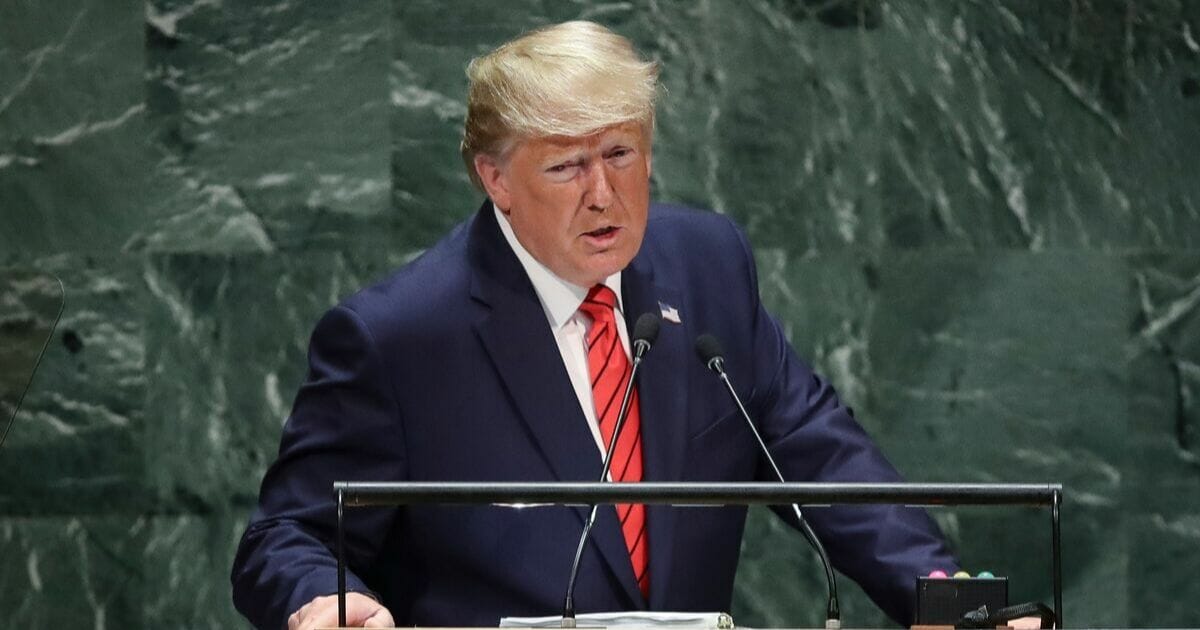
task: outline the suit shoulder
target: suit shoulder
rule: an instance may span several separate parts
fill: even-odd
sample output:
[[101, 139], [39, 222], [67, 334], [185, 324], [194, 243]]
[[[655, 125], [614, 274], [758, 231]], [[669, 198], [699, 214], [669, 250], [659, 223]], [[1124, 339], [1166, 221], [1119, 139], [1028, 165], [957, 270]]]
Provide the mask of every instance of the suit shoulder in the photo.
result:
[[733, 252], [742, 251], [749, 255], [749, 243], [740, 227], [726, 216], [713, 211], [696, 209], [678, 205], [657, 203], [652, 205], [647, 226], [647, 241], [656, 254], [677, 257], [709, 251]]
[[658, 238], [674, 238], [679, 240], [696, 242], [695, 240], [724, 242], [740, 239], [741, 230], [733, 221], [726, 216], [710, 210], [703, 210], [675, 204], [654, 203], [651, 208], [646, 230]]
[[467, 261], [465, 227], [460, 225], [438, 243], [380, 280], [360, 290], [341, 301], [338, 306], [354, 312], [377, 337], [405, 330], [420, 331], [445, 322], [447, 313], [461, 312], [469, 300], [470, 273]]

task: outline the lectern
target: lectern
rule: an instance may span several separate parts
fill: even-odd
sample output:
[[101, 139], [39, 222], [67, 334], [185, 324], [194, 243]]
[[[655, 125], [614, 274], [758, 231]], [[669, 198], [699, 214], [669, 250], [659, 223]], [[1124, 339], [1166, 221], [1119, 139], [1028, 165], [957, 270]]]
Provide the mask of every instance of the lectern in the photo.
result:
[[345, 627], [345, 557], [343, 524], [346, 507], [396, 506], [420, 504], [575, 505], [634, 503], [679, 505], [802, 505], [895, 504], [922, 506], [974, 505], [979, 506], [1032, 506], [1049, 508], [1051, 530], [1051, 566], [1056, 627], [1062, 628], [1061, 547], [1060, 513], [1063, 491], [1061, 484], [791, 483], [601, 483], [403, 482], [399, 483], [337, 481], [333, 487], [337, 504], [337, 539], [339, 624]]

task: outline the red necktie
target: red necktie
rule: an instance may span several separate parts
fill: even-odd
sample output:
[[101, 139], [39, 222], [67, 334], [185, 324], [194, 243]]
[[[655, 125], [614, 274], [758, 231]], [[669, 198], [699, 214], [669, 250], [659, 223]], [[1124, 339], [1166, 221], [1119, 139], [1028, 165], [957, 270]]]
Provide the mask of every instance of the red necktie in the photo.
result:
[[[631, 374], [631, 363], [620, 341], [615, 319], [616, 296], [612, 290], [603, 285], [597, 285], [590, 290], [579, 310], [589, 316], [593, 323], [587, 334], [588, 361], [597, 420], [606, 448], [611, 439], [617, 420], [624, 391]], [[632, 393], [628, 414], [613, 453], [610, 477], [617, 482], [637, 482], [642, 480], [643, 470], [638, 395], [635, 387]], [[646, 532], [645, 509], [644, 504], [619, 504], [616, 508], [639, 588], [644, 597], [648, 596], [648, 545]]]

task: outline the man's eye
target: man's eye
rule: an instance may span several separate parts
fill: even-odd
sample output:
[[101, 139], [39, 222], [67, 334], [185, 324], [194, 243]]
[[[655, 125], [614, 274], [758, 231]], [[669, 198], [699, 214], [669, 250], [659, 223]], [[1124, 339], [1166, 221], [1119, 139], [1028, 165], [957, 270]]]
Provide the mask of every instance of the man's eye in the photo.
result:
[[620, 165], [622, 165], [630, 161], [635, 152], [630, 148], [624, 147], [620, 147], [614, 149], [607, 154], [607, 159], [612, 161]]
[[579, 164], [576, 162], [565, 162], [548, 167], [544, 169], [544, 177], [553, 182], [565, 183], [573, 180], [577, 176]]

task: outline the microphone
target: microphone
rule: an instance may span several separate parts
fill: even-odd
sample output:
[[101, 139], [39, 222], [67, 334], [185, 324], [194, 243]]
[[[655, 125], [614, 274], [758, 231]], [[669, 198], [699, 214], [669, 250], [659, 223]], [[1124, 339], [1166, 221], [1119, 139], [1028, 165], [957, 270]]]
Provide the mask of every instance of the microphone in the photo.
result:
[[[701, 335], [696, 339], [694, 347], [701, 361], [723, 381], [737, 407], [757, 441], [763, 454], [781, 483], [786, 481], [755, 425], [734, 388], [725, 370], [723, 353], [720, 343], [715, 336], [706, 333]], [[801, 531], [818, 555], [825, 571], [828, 591], [826, 629], [833, 630], [840, 628], [840, 607], [838, 601], [835, 575], [824, 547], [802, 514], [797, 504], [793, 503], [791, 506], [796, 517]]]
[[635, 367], [649, 350], [656, 338], [660, 328], [661, 315], [653, 313], [644, 313], [635, 321], [631, 344], [633, 349]]
[[[648, 312], [642, 314], [635, 322], [631, 342], [633, 356], [631, 373], [623, 394], [622, 401], [611, 438], [608, 443], [599, 480], [603, 484], [608, 478], [612, 458], [624, 423], [628, 414], [635, 380], [640, 364], [656, 339], [660, 327], [661, 317], [658, 313]], [[585, 522], [571, 569], [565, 598], [561, 628], [575, 628], [575, 609], [573, 599], [573, 592], [583, 552], [597, 514], [598, 504], [593, 504], [588, 518]]]

